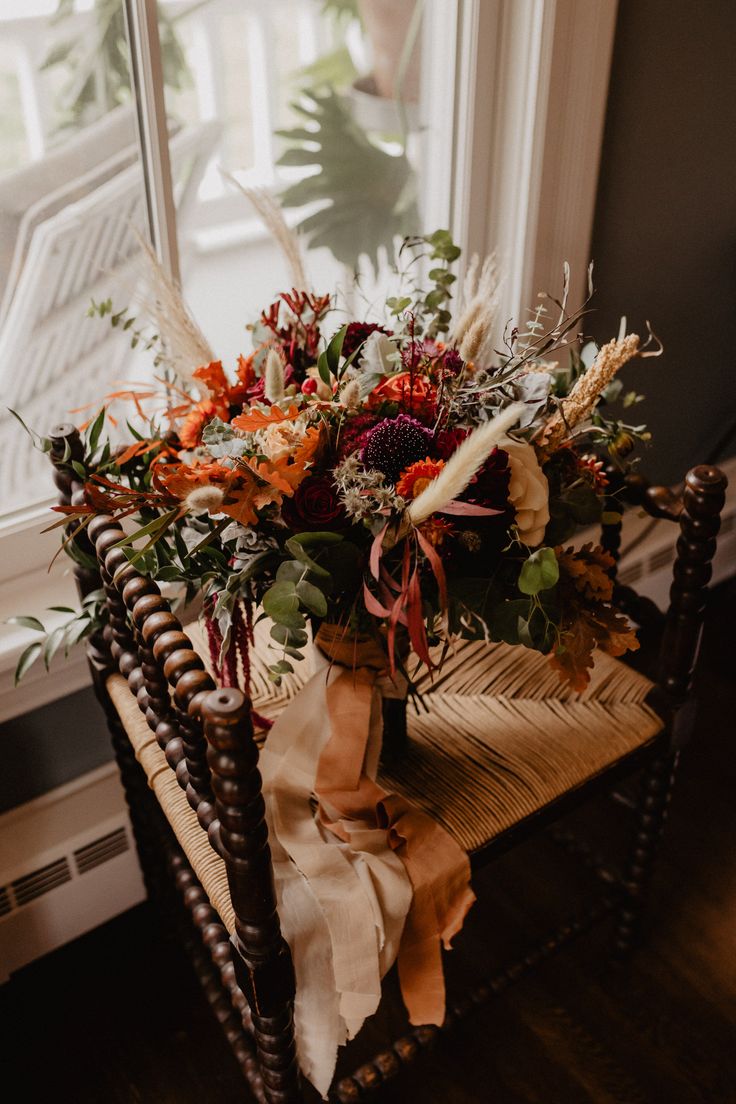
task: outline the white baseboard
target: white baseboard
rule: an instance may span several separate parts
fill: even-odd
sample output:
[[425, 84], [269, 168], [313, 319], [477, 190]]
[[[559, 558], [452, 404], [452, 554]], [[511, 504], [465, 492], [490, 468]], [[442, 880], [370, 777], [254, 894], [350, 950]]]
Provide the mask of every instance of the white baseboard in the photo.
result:
[[145, 893], [124, 798], [115, 763], [110, 763], [0, 816], [0, 983], [26, 964], [89, 931], [143, 900]]

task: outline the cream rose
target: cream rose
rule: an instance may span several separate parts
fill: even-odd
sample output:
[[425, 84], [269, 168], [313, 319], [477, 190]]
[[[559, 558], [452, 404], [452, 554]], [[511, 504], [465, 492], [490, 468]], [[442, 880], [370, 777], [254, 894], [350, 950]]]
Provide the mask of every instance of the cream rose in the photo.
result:
[[522, 540], [531, 547], [539, 545], [543, 539], [546, 526], [549, 521], [549, 494], [548, 481], [539, 464], [535, 450], [532, 445], [507, 439], [500, 442], [498, 447], [508, 452], [511, 475], [508, 496], [515, 509], [515, 522]]
[[291, 455], [302, 442], [307, 427], [297, 422], [284, 421], [269, 425], [266, 429], [256, 432], [256, 439], [258, 447], [269, 460], [278, 461]]

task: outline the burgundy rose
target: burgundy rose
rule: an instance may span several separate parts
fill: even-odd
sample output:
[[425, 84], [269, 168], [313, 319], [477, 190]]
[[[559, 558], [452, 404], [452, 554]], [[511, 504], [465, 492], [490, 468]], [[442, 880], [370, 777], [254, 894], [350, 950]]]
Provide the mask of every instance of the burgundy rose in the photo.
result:
[[462, 496], [467, 501], [493, 509], [506, 511], [508, 507], [508, 493], [511, 474], [507, 452], [495, 447], [482, 468], [478, 471]]
[[[351, 322], [347, 327], [342, 348], [342, 355], [347, 358], [373, 333], [377, 331], [391, 337], [392, 331], [388, 330], [376, 323], [371, 323]], [[359, 363], [362, 355], [362, 352], [356, 359], [355, 363]]]
[[467, 436], [470, 431], [466, 429], [457, 428], [446, 429], [440, 430], [435, 438], [435, 450], [438, 456], [447, 461]]
[[287, 525], [297, 531], [330, 529], [339, 528], [348, 521], [346, 512], [339, 498], [333, 480], [327, 475], [314, 475], [306, 478], [299, 486], [291, 499], [284, 498], [281, 510], [282, 516]]

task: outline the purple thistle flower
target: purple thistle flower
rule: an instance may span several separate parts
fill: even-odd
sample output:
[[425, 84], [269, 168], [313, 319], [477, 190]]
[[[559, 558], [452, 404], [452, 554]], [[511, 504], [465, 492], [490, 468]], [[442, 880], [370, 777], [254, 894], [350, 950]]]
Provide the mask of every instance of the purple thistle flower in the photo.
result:
[[400, 413], [396, 418], [383, 420], [368, 433], [361, 455], [361, 459], [366, 468], [379, 470], [394, 484], [402, 473], [410, 464], [429, 456], [433, 440], [432, 432], [414, 417]]

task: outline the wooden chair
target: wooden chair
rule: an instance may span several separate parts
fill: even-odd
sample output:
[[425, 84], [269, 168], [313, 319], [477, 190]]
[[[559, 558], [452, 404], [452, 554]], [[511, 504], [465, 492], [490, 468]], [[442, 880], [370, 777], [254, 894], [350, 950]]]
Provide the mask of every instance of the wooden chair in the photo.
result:
[[[657, 631], [661, 641], [654, 683], [607, 656], [582, 700], [551, 689], [543, 659], [524, 649], [496, 646], [491, 657], [476, 643], [462, 647], [429, 691], [432, 707], [427, 718], [410, 722], [409, 758], [385, 773], [386, 783], [431, 811], [470, 853], [476, 869], [595, 794], [642, 770], [629, 863], [621, 876], [597, 879], [598, 890], [578, 911], [447, 1009], [450, 1026], [606, 916], [614, 915], [616, 951], [626, 953], [638, 940], [657, 847], [662, 832], [679, 750], [693, 727], [691, 685], [727, 479], [717, 468], [701, 465], [688, 473], [680, 499], [635, 480], [629, 490], [655, 515], [679, 521], [670, 610], [664, 615], [628, 588], [617, 588], [617, 600], [651, 634]], [[194, 956], [205, 990], [257, 1100], [276, 1104], [305, 1100], [297, 1068], [292, 1017], [294, 978], [289, 949], [282, 936], [277, 911], [255, 740], [244, 695], [233, 689], [217, 689], [193, 643], [197, 629], [185, 630], [154, 582], [140, 574], [116, 545], [122, 529], [110, 516], [96, 516], [78, 543], [99, 566], [75, 569], [82, 594], [103, 585], [111, 618], [107, 629], [90, 642], [89, 655], [96, 691], [107, 715], [149, 895], [168, 906], [174, 886], [212, 962]], [[441, 1029], [415, 1027], [333, 1087], [332, 1096], [343, 1104], [360, 1100], [415, 1060]], [[62, 503], [83, 501], [84, 491], [63, 457], [80, 457], [80, 439], [71, 425], [52, 430], [55, 477]], [[253, 699], [260, 711], [275, 713], [293, 688], [274, 693], [255, 662]], [[456, 771], [461, 798], [451, 798], [436, 781]], [[616, 554], [621, 526], [605, 529], [604, 544]], [[464, 718], [448, 741], [447, 716]], [[462, 757], [469, 741], [473, 770], [468, 773]]]

